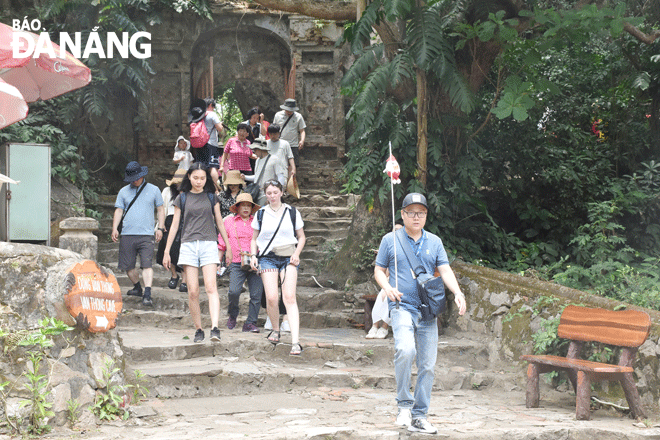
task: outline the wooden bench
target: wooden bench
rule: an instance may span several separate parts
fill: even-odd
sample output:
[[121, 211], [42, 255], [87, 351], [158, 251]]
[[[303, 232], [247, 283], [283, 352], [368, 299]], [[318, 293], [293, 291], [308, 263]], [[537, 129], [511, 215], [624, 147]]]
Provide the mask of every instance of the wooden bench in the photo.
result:
[[[590, 401], [591, 383], [596, 381], [615, 380], [621, 383], [633, 417], [638, 418], [646, 418], [633, 376], [633, 363], [638, 347], [643, 344], [649, 335], [651, 324], [649, 315], [645, 312], [629, 310], [621, 311], [610, 311], [605, 309], [580, 307], [571, 305], [565, 308], [561, 316], [558, 331], [559, 337], [571, 340], [566, 358], [549, 355], [523, 355], [520, 359], [529, 362], [527, 376], [526, 407], [531, 408], [539, 407], [539, 374], [559, 370], [567, 372], [576, 394], [576, 419], [581, 420], [590, 420]], [[584, 342], [597, 342], [622, 347], [618, 364], [609, 364], [578, 359]]]

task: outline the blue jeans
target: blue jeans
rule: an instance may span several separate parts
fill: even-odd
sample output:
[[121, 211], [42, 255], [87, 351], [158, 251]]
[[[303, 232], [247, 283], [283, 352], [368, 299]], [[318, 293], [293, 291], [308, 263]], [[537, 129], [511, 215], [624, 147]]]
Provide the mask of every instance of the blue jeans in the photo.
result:
[[239, 263], [231, 263], [229, 269], [230, 279], [228, 291], [228, 315], [236, 319], [239, 312], [239, 300], [243, 284], [247, 278], [250, 298], [246, 323], [251, 323], [256, 325], [261, 304], [261, 299], [263, 292], [263, 284], [260, 276], [255, 272], [251, 271], [247, 272], [242, 270]]
[[[412, 418], [425, 418], [429, 408], [432, 388], [434, 380], [434, 369], [437, 357], [438, 343], [438, 331], [436, 319], [429, 321], [422, 321], [421, 312], [417, 311], [413, 313], [403, 309], [391, 309], [391, 323], [393, 331], [395, 344], [395, 355], [394, 359], [398, 407], [411, 409]], [[412, 369], [412, 363], [416, 357], [417, 379], [413, 395], [410, 390]]]

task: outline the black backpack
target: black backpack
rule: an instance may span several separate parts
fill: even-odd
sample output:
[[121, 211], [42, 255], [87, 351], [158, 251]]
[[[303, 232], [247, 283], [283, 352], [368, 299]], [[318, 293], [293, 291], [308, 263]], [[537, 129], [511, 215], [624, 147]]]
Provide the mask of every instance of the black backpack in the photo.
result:
[[[296, 208], [294, 207], [290, 207], [288, 208], [291, 219], [291, 222], [293, 226], [294, 231], [294, 235], [295, 235], [296, 227]], [[259, 226], [259, 228], [261, 231], [264, 212], [264, 208], [262, 208], [258, 210], [257, 214], [257, 218]]]

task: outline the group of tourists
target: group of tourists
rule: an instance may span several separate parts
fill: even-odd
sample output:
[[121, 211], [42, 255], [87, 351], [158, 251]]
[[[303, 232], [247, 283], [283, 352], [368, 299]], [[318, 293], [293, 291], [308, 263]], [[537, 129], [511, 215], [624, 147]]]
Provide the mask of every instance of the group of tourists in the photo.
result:
[[[282, 201], [286, 179], [296, 172], [298, 152], [305, 145], [304, 121], [297, 119], [295, 101], [287, 100], [271, 124], [266, 123], [258, 109], [251, 111], [246, 122], [239, 124], [236, 137], [229, 140], [222, 151], [210, 141], [193, 157], [189, 156], [190, 145], [184, 137], [177, 140], [174, 161], [180, 166], [161, 194], [157, 187], [144, 181], [148, 169], [135, 162], [128, 163], [124, 180], [129, 183], [118, 193], [113, 224], [112, 239], [120, 242], [119, 269], [126, 271], [134, 286], [127, 294], [141, 296], [143, 305], [152, 305], [151, 291], [153, 272], [151, 265], [154, 243], [168, 233], [158, 257], [171, 273], [169, 288], [176, 288], [180, 272], [184, 273], [179, 290], [188, 292], [191, 313], [196, 330], [194, 342], [204, 341], [199, 304], [199, 272], [201, 268], [211, 316], [211, 341], [220, 341], [219, 321], [220, 310], [216, 279], [221, 259], [227, 263], [230, 279], [228, 293], [227, 327], [232, 330], [237, 324], [239, 298], [243, 285], [247, 282], [250, 298], [243, 331], [258, 333], [257, 318], [264, 299], [271, 330], [266, 339], [277, 345], [281, 338], [280, 315], [286, 312], [291, 333], [291, 355], [300, 355], [303, 349], [299, 337], [300, 326], [296, 292], [300, 255], [305, 244], [304, 223], [299, 211]], [[386, 234], [382, 239], [375, 262], [374, 278], [383, 291], [377, 300], [379, 319], [367, 338], [383, 338], [390, 325], [394, 335], [397, 414], [395, 423], [414, 432], [433, 434], [438, 431], [427, 419], [437, 354], [438, 336], [437, 318], [426, 316], [416, 277], [421, 270], [428, 274], [437, 273], [451, 292], [460, 315], [466, 313], [466, 301], [449, 263], [441, 239], [424, 229], [428, 212], [427, 200], [423, 194], [411, 193], [404, 198], [401, 208], [402, 230]], [[198, 107], [191, 112], [194, 118], [208, 119], [208, 129], [219, 134], [225, 127], [208, 113], [215, 104], [209, 101], [207, 108]], [[283, 140], [287, 127], [299, 134], [294, 144]], [[135, 264], [139, 253], [145, 287], [141, 286]], [[412, 367], [415, 360], [417, 377], [413, 393], [411, 389]], [[246, 181], [252, 182], [255, 198], [247, 190]], [[157, 221], [154, 234], [154, 209]]]
[[[194, 342], [201, 342], [205, 339], [199, 303], [199, 269], [208, 298], [211, 325], [210, 341], [220, 341], [220, 303], [216, 277], [223, 275], [225, 263], [229, 276], [227, 326], [230, 330], [236, 328], [239, 311], [239, 300], [243, 285], [247, 282], [250, 297], [247, 317], [242, 328], [244, 332], [258, 333], [257, 320], [262, 303], [267, 308], [270, 343], [279, 344], [281, 335], [280, 314], [286, 314], [283, 322], [291, 333], [291, 355], [299, 355], [303, 352], [299, 339], [299, 315], [296, 299], [297, 273], [302, 250], [305, 244], [304, 223], [299, 211], [282, 201], [285, 185], [296, 172], [295, 157], [290, 144], [281, 138], [281, 126], [264, 122], [263, 115], [255, 108], [248, 113], [248, 120], [238, 125], [236, 134], [220, 149], [219, 142], [226, 129], [213, 110], [216, 103], [211, 99], [194, 101], [191, 110], [191, 126], [196, 122], [204, 123], [207, 133], [205, 145], [195, 147], [196, 136], [191, 128], [191, 141], [181, 136], [176, 141], [173, 161], [178, 168], [161, 193], [156, 186], [144, 181], [149, 169], [134, 161], [127, 165], [124, 180], [128, 184], [120, 190], [115, 205], [112, 239], [119, 242], [119, 270], [125, 270], [134, 286], [126, 294], [141, 297], [143, 306], [152, 306], [153, 260], [155, 242], [159, 243], [156, 259], [172, 274], [167, 286], [188, 294], [189, 306], [195, 328]], [[292, 117], [297, 109], [294, 100], [288, 100], [281, 106], [282, 113], [290, 111], [286, 126], [294, 119], [297, 128], [296, 150], [304, 144], [304, 119]], [[142, 271], [143, 290], [136, 267], [138, 254]], [[157, 218], [154, 229], [154, 210]]]

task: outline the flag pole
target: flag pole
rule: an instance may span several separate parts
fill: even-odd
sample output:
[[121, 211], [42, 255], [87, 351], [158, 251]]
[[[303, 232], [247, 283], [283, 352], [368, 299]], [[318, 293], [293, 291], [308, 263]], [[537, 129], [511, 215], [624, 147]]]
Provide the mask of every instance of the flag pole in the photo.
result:
[[[395, 283], [395, 288], [398, 292], [398, 271], [397, 256], [396, 237], [395, 208], [394, 186], [394, 179], [390, 178], [391, 193], [392, 209], [392, 217], [393, 221], [392, 223], [393, 239], [394, 261]], [[392, 155], [392, 151], [391, 140], [389, 143], [389, 148], [390, 158]], [[399, 309], [399, 302], [397, 299], [396, 304], [396, 308]]]

